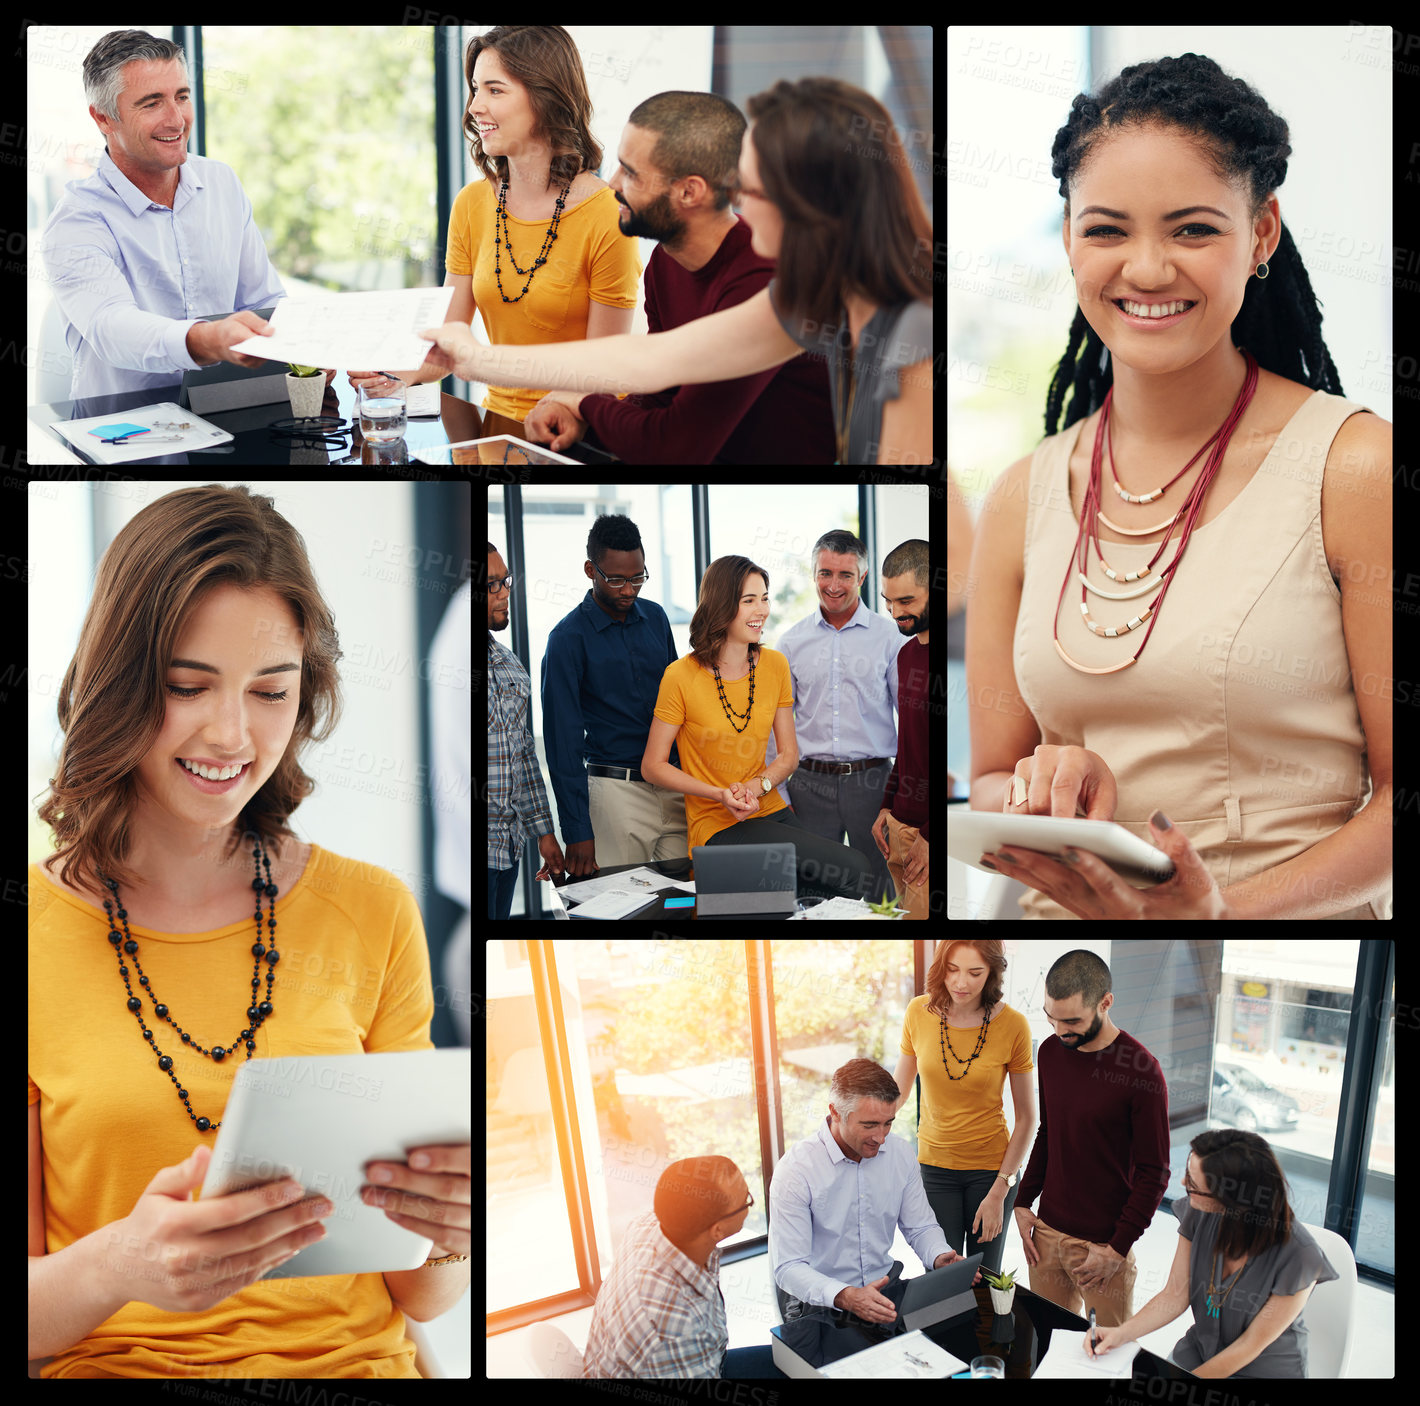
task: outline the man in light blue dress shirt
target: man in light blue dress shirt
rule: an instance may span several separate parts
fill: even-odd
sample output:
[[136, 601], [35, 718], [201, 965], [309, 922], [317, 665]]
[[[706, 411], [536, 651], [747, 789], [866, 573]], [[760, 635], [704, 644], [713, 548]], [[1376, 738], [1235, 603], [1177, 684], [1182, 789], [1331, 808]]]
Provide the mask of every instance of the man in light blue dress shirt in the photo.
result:
[[[853, 533], [836, 529], [822, 534], [811, 551], [811, 569], [819, 606], [780, 636], [776, 646], [790, 662], [794, 703], [794, 722], [800, 753], [798, 769], [780, 790], [804, 825], [818, 836], [848, 845], [868, 857], [874, 871], [873, 897], [896, 892], [885, 858], [873, 834], [898, 749], [897, 710], [898, 672], [896, 658], [908, 638], [895, 622], [867, 608], [859, 594], [868, 569], [867, 548]], [[776, 754], [771, 738], [770, 759]]]
[[950, 1249], [925, 1195], [914, 1146], [889, 1134], [900, 1091], [886, 1070], [868, 1059], [853, 1059], [837, 1070], [832, 1081], [828, 1116], [813, 1134], [792, 1147], [774, 1171], [770, 1196], [769, 1249], [774, 1280], [787, 1296], [786, 1321], [813, 1309], [844, 1308], [871, 1322], [890, 1323], [897, 1317], [895, 1304], [881, 1292], [893, 1262], [892, 1245], [898, 1226], [924, 1265], [937, 1268], [960, 1258]]
[[[250, 309], [267, 307], [286, 293], [270, 262], [244, 190], [230, 166], [187, 153], [193, 118], [188, 74], [179, 46], [139, 31], [117, 31], [104, 36], [84, 60], [84, 77], [90, 112], [108, 146], [93, 176], [69, 183], [44, 230], [43, 245], [48, 280], [66, 320], [66, 342], [75, 362], [70, 393], [74, 399], [174, 385], [184, 372], [224, 361], [250, 367], [267, 364], [230, 348], [268, 325]], [[231, 309], [236, 314], [213, 323], [198, 319]]]

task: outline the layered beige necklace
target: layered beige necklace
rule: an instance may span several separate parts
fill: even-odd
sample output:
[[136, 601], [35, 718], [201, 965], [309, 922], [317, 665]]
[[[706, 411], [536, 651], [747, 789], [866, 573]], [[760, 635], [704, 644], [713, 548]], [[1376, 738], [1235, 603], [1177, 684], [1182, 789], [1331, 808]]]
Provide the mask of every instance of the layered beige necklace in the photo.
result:
[[[1128, 493], [1119, 482], [1110, 426], [1113, 385], [1105, 397], [1092, 451], [1091, 470], [1083, 501], [1076, 543], [1067, 567], [1055, 613], [1054, 644], [1062, 660], [1081, 673], [1100, 675], [1121, 671], [1136, 662], [1146, 646], [1168, 590], [1197, 522], [1207, 493], [1219, 471], [1230, 440], [1254, 394], [1258, 381], [1258, 363], [1244, 348], [1246, 370], [1244, 383], [1227, 419], [1174, 477], [1162, 486], [1139, 495]], [[1080, 610], [1085, 626], [1098, 637], [1119, 638], [1149, 623], [1149, 627], [1133, 656], [1107, 667], [1088, 667], [1069, 656], [1059, 638], [1059, 613], [1073, 573], [1081, 588]], [[1180, 480], [1211, 446], [1213, 450], [1196, 482], [1173, 517], [1147, 528], [1129, 529], [1115, 524], [1102, 512], [1101, 489], [1106, 445], [1113, 489], [1122, 500], [1140, 505], [1155, 501]], [[1149, 563], [1140, 570], [1120, 574], [1108, 564], [1103, 554], [1098, 533], [1099, 522], [1124, 536], [1145, 537], [1162, 530], [1166, 532]], [[1103, 626], [1090, 615], [1088, 597], [1092, 593], [1109, 601], [1130, 600], [1157, 588], [1158, 592], [1145, 609], [1121, 624]], [[1112, 593], [1089, 584], [1089, 547], [1092, 543], [1104, 576], [1129, 588]], [[1167, 565], [1155, 570], [1181, 524], [1182, 529]]]

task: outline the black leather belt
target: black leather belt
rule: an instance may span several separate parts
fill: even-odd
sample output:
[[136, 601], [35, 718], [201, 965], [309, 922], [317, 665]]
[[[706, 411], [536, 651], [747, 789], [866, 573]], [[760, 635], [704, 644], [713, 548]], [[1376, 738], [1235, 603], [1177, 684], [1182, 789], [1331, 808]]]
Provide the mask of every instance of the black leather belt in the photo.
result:
[[614, 779], [642, 782], [644, 779], [638, 769], [634, 767], [615, 767], [598, 764], [588, 764], [586, 769], [589, 776], [608, 777]]
[[843, 762], [801, 758], [798, 766], [811, 771], [837, 775], [848, 775], [884, 764], [889, 760], [885, 758], [877, 758]]

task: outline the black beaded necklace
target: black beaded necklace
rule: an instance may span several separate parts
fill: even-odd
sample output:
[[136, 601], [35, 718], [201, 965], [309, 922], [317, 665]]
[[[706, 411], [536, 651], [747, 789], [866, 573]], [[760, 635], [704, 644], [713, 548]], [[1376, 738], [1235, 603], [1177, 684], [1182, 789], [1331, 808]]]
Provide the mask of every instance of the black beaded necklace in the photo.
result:
[[[943, 1064], [948, 1078], [954, 1081], [963, 1081], [970, 1071], [971, 1066], [984, 1049], [990, 1021], [989, 1012], [984, 1012], [983, 1021], [978, 1031], [975, 1048], [969, 1058], [963, 1060], [955, 1052], [951, 1045], [947, 1019], [944, 1013], [940, 1018], [939, 1042], [941, 1043]], [[946, 1059], [949, 1050], [957, 1063], [965, 1066], [961, 1075], [953, 1075]]]
[[[571, 182], [564, 186], [555, 204], [555, 211], [538, 256], [528, 270], [519, 267], [514, 256], [508, 232], [506, 202], [508, 183], [505, 179], [500, 186], [495, 219], [495, 279], [504, 303], [518, 303], [527, 293], [536, 270], [547, 262], [547, 257], [558, 236], [560, 221], [571, 187]], [[519, 276], [526, 275], [523, 291], [513, 298], [508, 297], [502, 286], [500, 248], [506, 246], [512, 267]]]
[[[275, 968], [280, 956], [276, 949], [274, 903], [278, 890], [271, 878], [271, 865], [258, 836], [246, 836], [255, 839], [253, 852], [255, 873], [251, 886], [255, 894], [257, 940], [251, 949], [254, 956], [251, 1003], [245, 1015], [250, 1024], [238, 1033], [237, 1040], [244, 1041], [249, 1061], [255, 1049], [255, 1033], [273, 1012], [272, 1000]], [[137, 959], [138, 945], [129, 932], [127, 911], [122, 905], [115, 880], [99, 875], [114, 897], [103, 900], [110, 927], [108, 938], [118, 958], [120, 974], [129, 993], [127, 1007], [137, 1017], [145, 1039], [155, 1049], [159, 1068], [169, 1076], [199, 1133], [219, 1128], [222, 1124], [193, 1114], [188, 1092], [173, 1072], [173, 1060], [160, 1049], [142, 1014], [143, 1002], [132, 992], [128, 968], [118, 951], [120, 944], [138, 970], [140, 984], [152, 998], [151, 984]], [[172, 1025], [185, 1045], [219, 1063], [232, 1051], [218, 1045], [206, 1050], [171, 1018], [166, 1004], [154, 1004], [154, 1016]], [[268, 900], [269, 949], [262, 941], [261, 897], [264, 893]], [[267, 998], [258, 1004], [261, 959], [267, 961]], [[113, 902], [119, 903], [116, 916], [123, 926], [122, 936], [116, 929]], [[261, 876], [262, 863], [267, 871], [265, 881]]]
[[[756, 662], [755, 651], [751, 651], [749, 663], [749, 688], [747, 708], [742, 715], [731, 707], [724, 690], [718, 660], [714, 663], [714, 670], [720, 702], [730, 724], [738, 734], [748, 728], [754, 699]], [[737, 717], [743, 717], [744, 721], [742, 726], [735, 723]]]

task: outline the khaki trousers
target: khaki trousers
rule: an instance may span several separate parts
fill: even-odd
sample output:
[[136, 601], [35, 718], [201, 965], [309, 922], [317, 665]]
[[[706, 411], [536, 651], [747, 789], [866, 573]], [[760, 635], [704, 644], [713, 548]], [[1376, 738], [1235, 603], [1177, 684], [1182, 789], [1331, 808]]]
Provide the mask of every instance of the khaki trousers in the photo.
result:
[[589, 814], [595, 840], [595, 853], [599, 867], [688, 858], [687, 829], [684, 794], [645, 782], [595, 776], [588, 776]]
[[1090, 1242], [1063, 1234], [1036, 1218], [1033, 1239], [1041, 1260], [1029, 1269], [1029, 1289], [1068, 1310], [1087, 1317], [1091, 1307], [1095, 1309], [1098, 1326], [1120, 1326], [1132, 1316], [1133, 1292], [1137, 1275], [1135, 1256], [1132, 1249], [1124, 1263], [1111, 1278], [1104, 1293], [1081, 1291], [1074, 1276], [1082, 1270]]
[[929, 894], [928, 877], [926, 873], [918, 885], [909, 884], [904, 877], [906, 854], [921, 832], [918, 827], [902, 825], [889, 811], [886, 822], [888, 847], [887, 866], [896, 887], [896, 904], [907, 912], [906, 920], [926, 920], [929, 916]]

